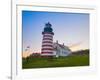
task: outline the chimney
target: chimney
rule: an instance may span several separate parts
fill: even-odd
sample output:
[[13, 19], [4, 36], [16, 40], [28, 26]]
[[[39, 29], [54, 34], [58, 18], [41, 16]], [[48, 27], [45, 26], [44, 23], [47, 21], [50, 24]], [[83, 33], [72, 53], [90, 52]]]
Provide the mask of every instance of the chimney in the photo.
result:
[[64, 47], [64, 42], [63, 45]]
[[57, 45], [58, 44], [58, 40], [56, 40]]

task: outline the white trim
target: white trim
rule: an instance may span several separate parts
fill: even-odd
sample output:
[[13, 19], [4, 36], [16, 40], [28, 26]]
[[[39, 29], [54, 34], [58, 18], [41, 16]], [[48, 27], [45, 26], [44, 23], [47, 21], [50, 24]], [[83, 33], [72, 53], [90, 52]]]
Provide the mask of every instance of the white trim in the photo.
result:
[[[87, 7], [89, 6], [85, 6], [83, 7], [79, 6], [75, 8], [74, 7], [76, 6], [72, 5], [67, 6], [69, 5], [60, 5], [61, 6], [63, 7], [59, 7], [59, 4], [54, 6], [58, 6], [58, 7], [57, 7], [52, 6], [51, 8], [49, 4], [49, 7], [43, 6], [45, 7], [41, 7], [45, 4], [42, 4], [42, 6], [35, 6], [30, 5], [32, 6], [27, 6], [23, 5], [25, 6], [20, 5], [20, 6], [17, 5], [17, 10], [15, 4], [14, 6], [13, 4], [13, 11], [12, 28], [12, 45], [13, 43], [12, 48], [13, 48], [12, 53], [12, 67], [13, 73], [12, 73], [13, 75], [12, 76], [13, 80], [20, 80], [18, 79], [22, 80], [24, 79], [26, 80], [31, 78], [35, 78], [34, 79], [41, 77], [39, 78], [54, 77], [60, 76], [73, 75], [80, 75], [81, 72], [81, 75], [86, 75], [91, 74], [93, 75], [96, 71], [96, 63], [95, 65], [96, 61], [95, 62], [96, 54], [96, 40], [95, 35], [96, 37], [96, 31], [95, 27], [96, 25], [95, 23], [96, 19], [96, 15], [95, 8], [91, 7], [93, 8]], [[52, 69], [54, 68], [40, 69], [30, 69], [26, 70], [24, 69], [23, 71], [22, 67], [20, 51], [21, 46], [20, 42], [22, 35], [21, 37], [22, 32], [19, 32], [22, 30], [19, 28], [23, 27], [20, 25], [22, 24], [21, 21], [21, 16], [22, 18], [21, 11], [23, 10], [28, 10], [37, 11], [41, 11], [58, 12], [66, 12], [83, 13], [89, 13], [90, 15], [90, 44], [91, 42], [90, 47], [90, 66], [80, 67], [70, 67], [56, 68]], [[18, 50], [17, 57], [19, 58], [16, 58], [16, 40], [17, 42], [16, 36], [16, 32], [17, 34], [16, 29], [16, 16], [17, 14], [18, 22], [18, 27], [17, 25], [18, 29], [18, 47], [17, 45]], [[16, 76], [17, 70], [16, 72], [16, 67], [17, 65], [18, 73]], [[18, 12], [19, 13], [16, 13], [16, 9]], [[17, 62], [18, 64], [15, 63]], [[37, 5], [39, 5], [38, 3]]]

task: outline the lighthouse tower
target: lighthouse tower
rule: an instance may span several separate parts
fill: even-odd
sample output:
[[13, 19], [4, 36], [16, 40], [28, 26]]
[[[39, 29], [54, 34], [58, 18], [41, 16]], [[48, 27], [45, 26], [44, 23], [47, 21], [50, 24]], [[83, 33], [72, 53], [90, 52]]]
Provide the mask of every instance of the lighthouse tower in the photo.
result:
[[52, 25], [48, 22], [47, 24], [46, 22], [44, 29], [42, 33], [43, 36], [42, 43], [41, 55], [44, 56], [53, 56], [53, 34], [54, 36], [53, 29], [51, 27]]

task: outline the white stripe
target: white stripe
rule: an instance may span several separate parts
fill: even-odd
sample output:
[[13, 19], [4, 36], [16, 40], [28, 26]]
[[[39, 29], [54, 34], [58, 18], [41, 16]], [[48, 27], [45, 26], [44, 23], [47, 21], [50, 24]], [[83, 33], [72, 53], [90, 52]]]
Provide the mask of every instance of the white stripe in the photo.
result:
[[53, 52], [53, 50], [42, 50], [42, 52]]
[[45, 56], [51, 56], [56, 55], [54, 53], [50, 54], [51, 53], [44, 54], [46, 53], [40, 55]]
[[44, 40], [41, 42], [54, 42], [51, 40]]
[[52, 36], [43, 36], [43, 38], [47, 38], [52, 39], [54, 37]]
[[53, 47], [53, 43], [42, 43], [42, 45], [52, 45]]
[[47, 34], [43, 34], [46, 35], [51, 35], [53, 34], [45, 33]]

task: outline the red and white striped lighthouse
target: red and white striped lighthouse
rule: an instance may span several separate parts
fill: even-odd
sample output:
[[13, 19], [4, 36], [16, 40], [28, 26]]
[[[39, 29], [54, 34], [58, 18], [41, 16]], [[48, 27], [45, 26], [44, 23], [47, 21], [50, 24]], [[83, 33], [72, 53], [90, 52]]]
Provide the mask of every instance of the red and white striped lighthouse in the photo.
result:
[[44, 56], [53, 56], [53, 34], [54, 36], [53, 29], [50, 27], [52, 26], [49, 22], [45, 24], [45, 27], [42, 33], [43, 36], [42, 43], [41, 55]]

